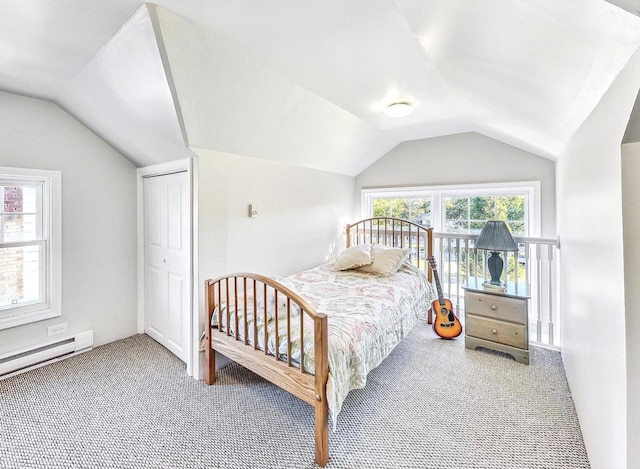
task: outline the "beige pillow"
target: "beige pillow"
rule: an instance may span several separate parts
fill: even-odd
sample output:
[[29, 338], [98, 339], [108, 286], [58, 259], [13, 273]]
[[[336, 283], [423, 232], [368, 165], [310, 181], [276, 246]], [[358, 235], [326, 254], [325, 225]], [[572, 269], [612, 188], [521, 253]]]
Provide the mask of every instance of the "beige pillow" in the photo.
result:
[[361, 244], [359, 245], [353, 246], [342, 251], [334, 263], [331, 269], [333, 271], [337, 271], [352, 270], [372, 263], [371, 250], [371, 244]]
[[370, 264], [359, 268], [358, 271], [370, 273], [382, 276], [391, 276], [397, 272], [406, 258], [409, 252], [409, 248], [395, 248], [378, 245], [371, 245], [371, 256], [374, 261]]

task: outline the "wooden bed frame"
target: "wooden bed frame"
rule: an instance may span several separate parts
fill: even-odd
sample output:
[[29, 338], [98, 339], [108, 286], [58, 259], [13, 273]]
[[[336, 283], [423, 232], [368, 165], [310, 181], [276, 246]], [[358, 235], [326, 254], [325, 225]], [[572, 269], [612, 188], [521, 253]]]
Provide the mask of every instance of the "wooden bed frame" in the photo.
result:
[[[315, 463], [324, 467], [329, 459], [328, 438], [328, 407], [326, 395], [326, 385], [328, 377], [328, 319], [325, 314], [316, 312], [304, 299], [277, 281], [261, 275], [249, 273], [236, 273], [205, 282], [206, 293], [207, 321], [205, 331], [208, 344], [205, 354], [207, 364], [205, 380], [207, 384], [215, 384], [215, 350], [315, 407]], [[433, 254], [432, 230], [406, 220], [383, 217], [362, 220], [346, 227], [347, 246], [369, 243], [410, 249], [409, 258], [423, 268], [428, 280], [432, 282], [432, 273], [426, 259]], [[286, 318], [288, 326], [287, 335], [288, 352], [285, 357], [277, 357], [267, 352], [267, 335], [265, 327], [264, 343], [258, 344], [258, 331], [255, 319], [252, 327], [248, 324], [247, 316], [264, 315], [264, 323], [267, 324], [267, 294], [272, 296], [275, 306], [275, 326], [278, 331], [278, 320]], [[300, 341], [300, 358], [297, 363], [291, 361], [291, 313], [297, 308], [300, 312], [299, 317], [294, 316], [293, 321], [300, 321], [300, 331], [304, 331], [304, 324], [311, 320], [314, 326], [313, 349], [315, 365], [314, 373], [310, 374], [303, 369], [304, 357], [303, 337], [292, 338]], [[217, 328], [211, 328], [213, 312], [226, 304], [232, 314], [226, 314], [226, 324]], [[278, 334], [275, 334], [275, 348], [279, 351]], [[265, 299], [262, 306], [256, 298], [261, 295]], [[428, 322], [432, 323], [432, 311], [428, 310]], [[286, 304], [285, 311], [278, 311], [279, 305]], [[424, 250], [424, 259], [420, 259], [422, 250]], [[247, 313], [238, 315], [238, 309]]]

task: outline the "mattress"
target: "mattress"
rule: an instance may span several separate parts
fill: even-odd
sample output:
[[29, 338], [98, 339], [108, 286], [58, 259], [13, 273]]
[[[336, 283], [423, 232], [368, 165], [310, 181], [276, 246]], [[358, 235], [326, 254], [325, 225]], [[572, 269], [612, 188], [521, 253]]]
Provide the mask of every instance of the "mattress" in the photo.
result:
[[[424, 319], [432, 302], [437, 296], [433, 285], [428, 282], [423, 272], [406, 261], [395, 275], [383, 277], [357, 271], [333, 272], [329, 263], [285, 277], [271, 277], [299, 295], [318, 313], [325, 313], [328, 318], [328, 352], [329, 372], [327, 386], [327, 397], [331, 420], [335, 428], [337, 418], [348, 392], [366, 386], [367, 374], [384, 360], [420, 319]], [[247, 342], [252, 345], [257, 337], [258, 349], [264, 350], [264, 338], [266, 329], [268, 354], [276, 355], [276, 314], [277, 310], [278, 356], [285, 362], [290, 351], [292, 365], [300, 366], [300, 331], [303, 330], [304, 361], [303, 369], [312, 375], [314, 371], [313, 340], [313, 320], [305, 313], [301, 324], [299, 309], [291, 302], [291, 324], [286, 320], [287, 300], [285, 296], [268, 294], [266, 300], [261, 292], [255, 293], [249, 290], [245, 301], [243, 288], [234, 303], [227, 308], [225, 303], [214, 312], [211, 326], [217, 328], [219, 317], [222, 329], [226, 331], [228, 323], [230, 334], [235, 335], [236, 315], [238, 320], [238, 337], [244, 341], [245, 329], [245, 303], [247, 307], [246, 320]], [[292, 341], [290, 350], [287, 340], [287, 332], [289, 328]]]

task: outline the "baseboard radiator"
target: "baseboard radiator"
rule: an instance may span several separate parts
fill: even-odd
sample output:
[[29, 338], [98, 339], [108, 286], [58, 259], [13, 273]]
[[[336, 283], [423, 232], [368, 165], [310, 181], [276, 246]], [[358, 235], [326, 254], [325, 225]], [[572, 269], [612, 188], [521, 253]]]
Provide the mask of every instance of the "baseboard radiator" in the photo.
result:
[[59, 339], [36, 345], [1, 355], [0, 356], [0, 380], [23, 372], [91, 350], [93, 346], [93, 330], [87, 330], [70, 337]]

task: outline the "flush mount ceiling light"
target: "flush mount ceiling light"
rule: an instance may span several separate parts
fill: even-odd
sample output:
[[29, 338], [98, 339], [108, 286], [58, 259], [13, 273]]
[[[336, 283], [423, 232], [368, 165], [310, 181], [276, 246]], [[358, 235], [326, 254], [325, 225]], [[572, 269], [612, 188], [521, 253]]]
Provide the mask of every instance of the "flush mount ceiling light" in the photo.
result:
[[400, 118], [405, 117], [409, 115], [414, 111], [414, 107], [410, 103], [406, 101], [398, 101], [390, 103], [385, 109], [384, 112], [387, 116], [394, 118]]

